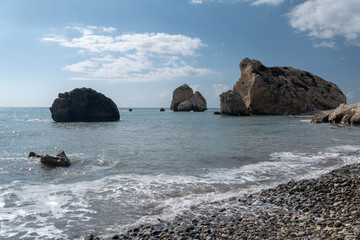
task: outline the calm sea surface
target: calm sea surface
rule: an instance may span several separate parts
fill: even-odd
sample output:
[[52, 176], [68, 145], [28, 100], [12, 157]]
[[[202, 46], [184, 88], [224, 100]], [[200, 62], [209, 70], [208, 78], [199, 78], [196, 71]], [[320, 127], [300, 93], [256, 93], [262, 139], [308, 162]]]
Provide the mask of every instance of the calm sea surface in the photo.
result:
[[[175, 113], [167, 109], [164, 113], [156, 109], [134, 109], [132, 113], [120, 108], [121, 121], [106, 123], [56, 123], [52, 121], [48, 108], [0, 108], [0, 239], [80, 239], [91, 233], [100, 235], [123, 229], [129, 226], [154, 221], [158, 218], [171, 219], [177, 214], [187, 210], [192, 206], [240, 195], [293, 179], [315, 177], [334, 168], [347, 164], [360, 162], [360, 128], [339, 126], [324, 124], [317, 125], [311, 124], [309, 116], [273, 116], [229, 117], [212, 115], [216, 109], [211, 109], [203, 113]], [[40, 154], [56, 155], [59, 150], [64, 150], [74, 163], [69, 168], [49, 168], [40, 164], [39, 159], [28, 159], [27, 156], [31, 150]]]

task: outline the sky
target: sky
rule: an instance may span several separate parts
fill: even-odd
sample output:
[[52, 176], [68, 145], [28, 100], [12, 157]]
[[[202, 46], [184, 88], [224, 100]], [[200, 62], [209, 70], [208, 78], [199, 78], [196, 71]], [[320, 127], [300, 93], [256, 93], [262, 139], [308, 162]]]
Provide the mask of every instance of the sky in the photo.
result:
[[360, 102], [360, 0], [152, 0], [0, 0], [0, 107], [49, 107], [60, 92], [66, 92], [78, 87], [89, 87], [108, 96], [120, 107], [170, 107], [173, 89], [185, 83], [201, 93], [206, 99], [209, 107], [219, 107], [219, 94], [232, 88], [240, 76], [239, 62], [245, 58], [259, 59], [265, 66], [288, 66], [311, 72], [338, 85], [346, 95], [349, 103]]

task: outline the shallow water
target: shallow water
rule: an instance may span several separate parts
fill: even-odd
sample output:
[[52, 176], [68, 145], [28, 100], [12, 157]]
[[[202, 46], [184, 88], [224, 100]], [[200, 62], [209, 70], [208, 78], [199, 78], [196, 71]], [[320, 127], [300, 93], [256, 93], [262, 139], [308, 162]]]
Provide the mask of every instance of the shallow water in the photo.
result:
[[[195, 205], [239, 195], [293, 179], [315, 177], [327, 171], [345, 164], [360, 162], [360, 128], [335, 126], [326, 124], [312, 125], [308, 116], [263, 116], [241, 117], [214, 116], [213, 108], [203, 113], [175, 113], [169, 110], [162, 112], [157, 109], [135, 109], [131, 112], [121, 109], [121, 121], [108, 123], [54, 123], [47, 108], [0, 108], [0, 239], [47, 239], [52, 238], [79, 239], [90, 233], [100, 235], [120, 230], [130, 225], [154, 221], [158, 218], [169, 219]], [[74, 163], [68, 168], [49, 168], [40, 164], [38, 159], [28, 159], [27, 155], [31, 150], [37, 153], [54, 155], [60, 150], [64, 150]]]

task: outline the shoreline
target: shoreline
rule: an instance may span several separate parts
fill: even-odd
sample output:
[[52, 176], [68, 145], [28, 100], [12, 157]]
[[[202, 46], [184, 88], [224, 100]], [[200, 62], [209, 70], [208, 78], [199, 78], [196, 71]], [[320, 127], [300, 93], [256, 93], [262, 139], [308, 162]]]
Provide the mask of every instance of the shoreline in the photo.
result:
[[190, 210], [178, 216], [172, 221], [161, 221], [157, 224], [134, 227], [122, 233], [108, 237], [97, 238], [91, 235], [85, 238], [106, 240], [111, 239], [350, 239], [360, 239], [360, 164], [351, 164], [336, 169], [317, 178], [289, 182], [270, 189], [262, 190], [256, 193], [246, 195], [208, 204], [206, 210], [195, 206]]

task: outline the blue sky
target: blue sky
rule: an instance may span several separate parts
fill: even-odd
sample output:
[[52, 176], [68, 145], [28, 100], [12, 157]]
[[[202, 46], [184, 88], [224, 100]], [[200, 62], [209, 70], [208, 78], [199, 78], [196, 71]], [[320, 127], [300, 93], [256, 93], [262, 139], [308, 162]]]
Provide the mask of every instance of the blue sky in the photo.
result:
[[239, 63], [245, 57], [259, 59], [265, 66], [290, 66], [311, 72], [338, 85], [348, 97], [348, 103], [360, 102], [360, 14], [360, 0], [191, 0], [49, 0], [0, 0], [0, 106], [32, 106], [49, 107], [59, 92], [69, 91], [77, 87], [90, 87], [112, 98], [119, 107], [169, 107], [173, 90], [180, 85], [186, 83], [203, 94], [208, 103], [208, 107], [219, 107], [219, 93], [231, 89], [240, 76]]

